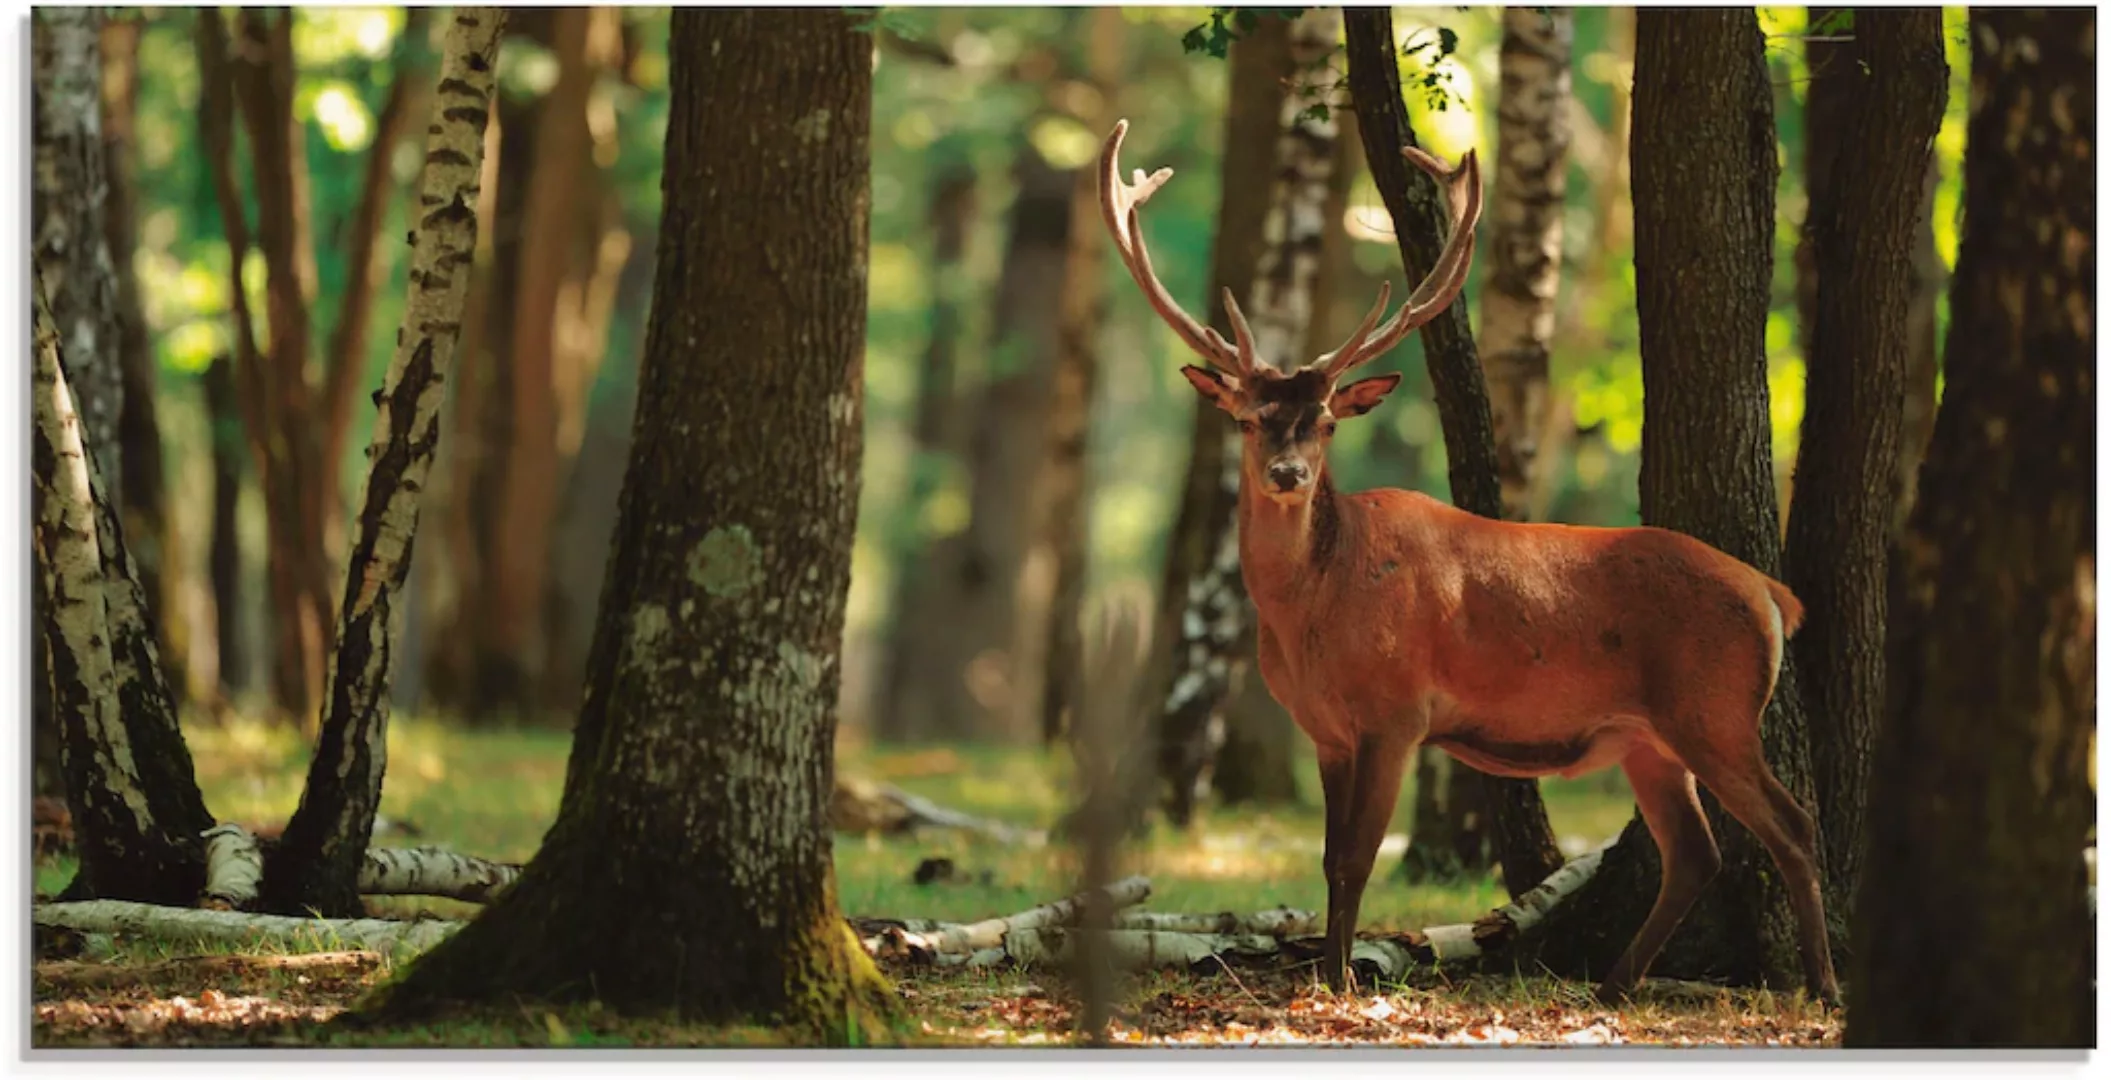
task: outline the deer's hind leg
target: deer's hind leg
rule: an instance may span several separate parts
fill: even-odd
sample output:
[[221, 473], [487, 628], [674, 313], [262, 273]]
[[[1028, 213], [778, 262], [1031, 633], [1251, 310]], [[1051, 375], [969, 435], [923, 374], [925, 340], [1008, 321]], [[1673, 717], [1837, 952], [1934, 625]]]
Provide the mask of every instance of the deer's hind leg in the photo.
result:
[[1698, 739], [1693, 747], [1675, 747], [1688, 766], [1731, 816], [1744, 825], [1763, 845], [1781, 873], [1798, 926], [1800, 951], [1808, 991], [1815, 1000], [1837, 1005], [1839, 993], [1831, 959], [1818, 871], [1816, 822], [1779, 781], [1764, 758], [1756, 719], [1725, 746], [1716, 740]]
[[1692, 772], [1648, 743], [1638, 742], [1622, 762], [1639, 809], [1660, 851], [1662, 870], [1658, 897], [1632, 941], [1596, 991], [1598, 999], [1610, 1003], [1625, 997], [1643, 977], [1669, 937], [1722, 866], [1720, 854], [1698, 800]]

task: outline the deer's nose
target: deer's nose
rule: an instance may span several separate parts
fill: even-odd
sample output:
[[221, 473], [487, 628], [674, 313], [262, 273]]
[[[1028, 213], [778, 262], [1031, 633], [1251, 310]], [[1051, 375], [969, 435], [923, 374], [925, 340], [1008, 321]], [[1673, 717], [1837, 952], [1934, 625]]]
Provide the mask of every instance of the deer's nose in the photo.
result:
[[1307, 468], [1300, 462], [1289, 460], [1275, 461], [1269, 465], [1267, 474], [1270, 481], [1278, 491], [1285, 492], [1293, 491], [1303, 486], [1308, 476]]

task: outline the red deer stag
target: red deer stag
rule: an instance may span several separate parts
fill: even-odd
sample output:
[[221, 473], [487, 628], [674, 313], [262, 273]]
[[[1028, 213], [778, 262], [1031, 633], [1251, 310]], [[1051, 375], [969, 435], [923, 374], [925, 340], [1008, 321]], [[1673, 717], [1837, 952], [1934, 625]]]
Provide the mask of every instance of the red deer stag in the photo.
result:
[[1429, 276], [1384, 324], [1390, 286], [1343, 346], [1293, 371], [1261, 362], [1234, 297], [1225, 297], [1233, 344], [1176, 305], [1153, 271], [1136, 210], [1172, 176], [1170, 168], [1123, 183], [1117, 166], [1126, 120], [1107, 137], [1100, 163], [1101, 209], [1120, 256], [1154, 308], [1209, 366], [1182, 369], [1201, 397], [1237, 420], [1244, 433], [1237, 525], [1244, 579], [1259, 614], [1258, 663], [1266, 684], [1316, 746], [1326, 806], [1324, 866], [1329, 892], [1324, 977], [1342, 990], [1361, 900], [1413, 749], [1427, 741], [1478, 770], [1509, 777], [1576, 776], [1620, 763], [1663, 858], [1660, 891], [1639, 932], [1596, 990], [1603, 1001], [1626, 997], [1722, 862], [1695, 791], [1696, 777], [1764, 844], [1788, 885], [1809, 992], [1824, 1001], [1838, 1000], [1815, 865], [1813, 820], [1776, 779], [1763, 757], [1758, 723], [1803, 608], [1783, 584], [1689, 536], [1657, 528], [1594, 528], [1487, 520], [1418, 493], [1389, 488], [1343, 495], [1330, 484], [1326, 455], [1337, 421], [1371, 412], [1398, 383], [1398, 374], [1340, 384], [1344, 374], [1384, 353], [1455, 300], [1467, 276], [1482, 199], [1477, 163], [1470, 151], [1456, 170], [1412, 147], [1402, 153], [1445, 185], [1453, 217], [1450, 236]]

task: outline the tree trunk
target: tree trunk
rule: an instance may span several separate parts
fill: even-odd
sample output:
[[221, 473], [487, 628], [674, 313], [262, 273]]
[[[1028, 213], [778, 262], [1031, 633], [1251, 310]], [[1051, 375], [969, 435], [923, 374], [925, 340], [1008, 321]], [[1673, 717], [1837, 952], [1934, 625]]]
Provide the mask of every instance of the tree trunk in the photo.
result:
[[1504, 516], [1513, 520], [1525, 520], [1536, 479], [1539, 438], [1546, 421], [1549, 357], [1560, 271], [1571, 101], [1569, 65], [1573, 34], [1573, 12], [1560, 8], [1505, 7], [1500, 57], [1502, 86], [1486, 283], [1480, 295], [1482, 323], [1479, 347], [1487, 379]]
[[[120, 422], [124, 387], [117, 345], [121, 330], [104, 222], [104, 151], [99, 104], [99, 9], [52, 9], [38, 11], [33, 21], [33, 113], [35, 153], [32, 218], [41, 289], [48, 295], [58, 329], [77, 374], [75, 385], [84, 424], [82, 436], [106, 467], [116, 470], [120, 462]], [[50, 697], [49, 666], [41, 635], [36, 635], [32, 653], [32, 738], [38, 791], [55, 792], [63, 786], [59, 754], [63, 734]], [[113, 486], [122, 478], [113, 470]]]
[[1018, 191], [1009, 214], [1009, 236], [997, 284], [987, 376], [968, 411], [969, 521], [963, 531], [932, 544], [926, 557], [931, 585], [908, 624], [895, 630], [918, 644], [889, 671], [885, 708], [899, 718], [889, 725], [934, 739], [1023, 738], [1039, 731], [1017, 723], [1020, 701], [1040, 701], [1027, 676], [1036, 671], [1040, 658], [1022, 646], [1020, 627], [1046, 624], [1021, 585], [1030, 530], [1028, 498], [1041, 457], [1049, 406], [1048, 349], [1055, 336], [1055, 306], [1048, 301], [1060, 289], [1070, 228], [1072, 174], [1052, 168], [1029, 143], [1020, 147], [1017, 169]]
[[489, 616], [497, 568], [497, 493], [501, 491], [512, 434], [513, 365], [509, 362], [527, 190], [533, 164], [534, 114], [532, 105], [506, 93], [502, 86], [495, 96], [485, 135], [485, 165], [479, 193], [479, 222], [488, 210], [490, 226], [480, 230], [451, 412], [460, 437], [448, 443], [447, 512], [443, 528], [452, 598], [437, 619], [443, 628], [428, 665], [428, 679], [435, 705], [465, 717], [486, 715], [481, 702], [511, 694], [513, 687], [486, 685], [488, 641], [496, 631]]
[[594, 998], [626, 1012], [671, 1010], [700, 1021], [776, 1021], [831, 1039], [856, 1038], [892, 996], [837, 912], [826, 812], [832, 786], [835, 695], [859, 481], [872, 41], [841, 12], [684, 9], [673, 14], [665, 208], [633, 449], [560, 817], [517, 883], [472, 924], [420, 960], [390, 992], [384, 1009], [401, 1015], [447, 999]]
[[[1389, 8], [1351, 10], [1346, 15], [1350, 89], [1357, 104], [1359, 131], [1372, 177], [1391, 216], [1407, 279], [1420, 280], [1433, 269], [1449, 216], [1433, 179], [1408, 166], [1399, 149], [1417, 144], [1403, 109]], [[1422, 327], [1419, 335], [1444, 436], [1452, 501], [1459, 507], [1484, 517], [1501, 518], [1503, 511], [1492, 416], [1465, 304], [1459, 301]], [[1506, 887], [1516, 896], [1532, 888], [1563, 863], [1534, 781], [1486, 777], [1481, 784], [1503, 846], [1500, 852]]]
[[[1815, 320], [1810, 335], [1805, 413], [1784, 553], [1787, 582], [1807, 608], [1804, 625], [1792, 642], [1811, 725], [1811, 755], [1830, 895], [1843, 903], [1854, 894], [1869, 755], [1883, 707], [1887, 564], [1913, 275], [1913, 243], [1920, 204], [1921, 191], [1948, 87], [1939, 9], [1857, 9], [1852, 43], [1811, 43], [1809, 233], [1816, 275]], [[1851, 147], [1853, 168], [1839, 166]]]
[[202, 377], [211, 441], [213, 488], [208, 568], [213, 600], [217, 689], [222, 696], [232, 696], [246, 690], [250, 683], [250, 663], [241, 627], [241, 545], [237, 519], [242, 479], [242, 429], [232, 361], [224, 355], [215, 357]]
[[[1098, 336], [1105, 319], [1106, 299], [1102, 258], [1104, 231], [1097, 226], [1098, 176], [1090, 169], [1077, 169], [1072, 176], [1070, 222], [1063, 284], [1055, 298], [1058, 320], [1045, 454], [1035, 485], [1035, 544], [1028, 562], [1043, 564], [1052, 575], [1045, 630], [1046, 652], [1041, 668], [1038, 719], [1044, 742], [1052, 744], [1065, 734], [1083, 672], [1082, 609], [1089, 561], [1090, 477], [1088, 466], [1090, 420], [1098, 377]], [[1105, 130], [1115, 122], [1121, 80], [1126, 64], [1125, 21], [1119, 8], [1101, 5], [1085, 16], [1083, 28], [1088, 59], [1083, 84], [1098, 91], [1098, 114], [1081, 117], [1091, 131]]]
[[470, 702], [475, 713], [490, 717], [531, 713], [546, 669], [547, 644], [543, 618], [560, 470], [556, 389], [560, 346], [557, 313], [573, 265], [581, 208], [595, 184], [588, 106], [602, 55], [614, 49], [614, 9], [562, 8], [552, 12], [557, 79], [537, 108], [532, 171], [527, 174], [517, 278], [508, 315], [514, 324], [504, 361], [510, 369], [510, 432], [495, 509], [498, 542], [490, 562], [479, 684], [485, 690]]
[[926, 539], [927, 506], [940, 489], [947, 461], [959, 455], [961, 416], [958, 368], [964, 288], [960, 269], [968, 235], [975, 222], [976, 174], [964, 159], [946, 162], [934, 183], [929, 222], [933, 243], [931, 274], [934, 284], [929, 336], [923, 356], [912, 433], [914, 443], [905, 537], [898, 546], [896, 586], [889, 613], [896, 631], [888, 638], [882, 702], [874, 719], [874, 731], [881, 740], [909, 741], [924, 735], [929, 715], [896, 709], [898, 682], [916, 668], [915, 653], [927, 647], [927, 641], [911, 630], [918, 625], [939, 568], [930, 556], [936, 542]]
[[1865, 871], [1857, 909], [1847, 1044], [1852, 1047], [2091, 1047], [2096, 1012], [2094, 929], [2082, 852], [2095, 820], [2090, 771], [2095, 727], [2095, 101], [2094, 12], [2087, 9], [1974, 9], [1971, 20], [1973, 99], [1964, 161], [1964, 231], [1952, 285], [1945, 393], [1908, 536], [1891, 646], [1888, 707], [1871, 778]]
[[[137, 107], [138, 47], [142, 19], [137, 15], [106, 21], [101, 28], [101, 119], [107, 193], [104, 209], [104, 232], [113, 267], [117, 333], [114, 345], [123, 385], [119, 424], [119, 460], [111, 466], [123, 473], [113, 488], [121, 497], [120, 512], [146, 595], [165, 616], [177, 611], [182, 561], [176, 553], [173, 519], [167, 514], [163, 452], [156, 410], [156, 360], [146, 326], [132, 264], [136, 241], [132, 158]], [[161, 618], [159, 651], [170, 671], [187, 672], [188, 636], [183, 619]]]
[[[1338, 218], [1345, 185], [1337, 158], [1338, 124], [1333, 116], [1303, 115], [1324, 93], [1291, 92], [1292, 82], [1316, 82], [1311, 73], [1338, 37], [1339, 10], [1317, 7], [1291, 20], [1267, 16], [1230, 47], [1230, 103], [1226, 114], [1220, 203], [1208, 299], [1211, 324], [1228, 338], [1231, 331], [1222, 296], [1227, 289], [1240, 297], [1263, 361], [1281, 367], [1303, 363], [1313, 352], [1315, 314], [1324, 302], [1322, 253], [1328, 223]], [[1183, 504], [1169, 543], [1159, 617], [1160, 675], [1152, 684], [1166, 816], [1184, 828], [1214, 785], [1222, 753], [1231, 746], [1228, 703], [1242, 683], [1253, 645], [1253, 615], [1238, 557], [1235, 518], [1242, 441], [1236, 428], [1218, 410], [1196, 406]], [[1230, 763], [1232, 787], [1243, 795], [1281, 789], [1250, 754], [1248, 760]], [[1260, 739], [1242, 740], [1242, 751], [1270, 746], [1264, 727]]]
[[[1638, 10], [1632, 165], [1635, 187], [1636, 265], [1645, 401], [1640, 487], [1644, 522], [1688, 533], [1770, 575], [1779, 565], [1779, 520], [1771, 460], [1765, 328], [1772, 270], [1776, 152], [1771, 93], [1756, 16], [1751, 9]], [[1793, 922], [1777, 870], [1755, 839], [1706, 795], [1701, 799], [1722, 852], [1723, 869], [1668, 942], [1652, 974], [1802, 986]], [[1658, 851], [1638, 815], [1609, 852], [1592, 882], [1553, 914], [1523, 959], [1565, 974], [1604, 974], [1654, 901]], [[1764, 751], [1774, 773], [1803, 806], [1811, 807], [1814, 787], [1792, 653], [1761, 724]]]
[[49, 664], [53, 707], [61, 728], [64, 781], [81, 869], [69, 895], [189, 904], [203, 881], [203, 849], [199, 834], [213, 823], [193, 779], [191, 760], [177, 724], [174, 704], [158, 663], [143, 596], [113, 508], [106, 496], [66, 379], [57, 325], [41, 287], [34, 289], [33, 476], [40, 499], [33, 533], [37, 563], [32, 578]]
[[393, 647], [401, 631], [398, 597], [409, 568], [421, 492], [436, 450], [445, 383], [459, 339], [477, 226], [474, 206], [504, 12], [497, 8], [458, 8], [453, 13], [428, 132], [418, 223], [413, 232], [410, 283], [394, 355], [379, 398], [369, 471], [359, 507], [334, 652], [329, 663], [329, 695], [319, 740], [298, 809], [288, 823], [262, 882], [260, 900], [267, 910], [290, 913], [311, 908], [328, 917], [360, 910], [357, 880], [382, 790]]
[[[322, 522], [323, 488], [306, 378], [308, 299], [314, 288], [312, 241], [308, 237], [307, 177], [300, 128], [292, 116], [294, 79], [289, 10], [269, 24], [260, 9], [242, 9], [240, 49], [232, 52], [218, 11], [200, 11], [197, 21], [202, 131], [219, 207], [230, 245], [237, 342], [236, 356], [245, 418], [265, 500], [271, 552], [267, 574], [274, 628], [273, 699], [283, 717], [309, 723], [315, 718], [330, 622]], [[250, 241], [233, 166], [233, 117], [240, 104], [257, 181], [258, 243], [267, 265], [268, 352], [258, 353], [241, 274]]]
[[411, 63], [419, 51], [413, 44], [426, 36], [431, 8], [407, 7], [405, 27], [398, 37], [391, 86], [375, 119], [375, 133], [364, 163], [358, 197], [347, 230], [350, 239], [346, 258], [347, 282], [327, 349], [320, 406], [324, 425], [320, 460], [327, 492], [325, 539], [333, 548], [341, 544], [344, 532], [334, 481], [343, 462], [351, 425], [355, 391], [366, 379], [370, 315], [374, 295], [385, 279], [388, 261], [378, 258], [387, 201], [396, 186], [391, 182], [396, 149], [410, 130], [423, 94], [417, 88], [430, 77]]
[[1913, 244], [1913, 293], [1906, 319], [1907, 346], [1903, 379], [1904, 388], [1897, 463], [1892, 478], [1890, 538], [1894, 548], [1903, 535], [1917, 496], [1917, 478], [1935, 423], [1937, 407], [1936, 384], [1938, 370], [1937, 309], [1946, 281], [1947, 269], [1936, 246], [1933, 224], [1934, 198], [1940, 176], [1939, 159], [1931, 153], [1923, 185]]

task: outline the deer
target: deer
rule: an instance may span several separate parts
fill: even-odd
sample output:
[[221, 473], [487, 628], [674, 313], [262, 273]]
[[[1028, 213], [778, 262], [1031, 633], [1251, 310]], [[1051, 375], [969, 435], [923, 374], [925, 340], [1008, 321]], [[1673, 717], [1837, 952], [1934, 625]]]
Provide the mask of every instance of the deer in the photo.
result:
[[1580, 776], [1619, 765], [1663, 859], [1659, 891], [1642, 925], [1594, 992], [1606, 1004], [1626, 1000], [1722, 863], [1695, 781], [1761, 841], [1788, 887], [1808, 993], [1826, 1004], [1839, 1002], [1817, 873], [1814, 819], [1775, 777], [1763, 754], [1758, 725], [1778, 681], [1785, 644], [1801, 623], [1803, 607], [1786, 585], [1692, 536], [1656, 527], [1592, 527], [1489, 519], [1407, 489], [1337, 492], [1328, 475], [1328, 450], [1338, 423], [1372, 412], [1399, 384], [1400, 374], [1342, 381], [1444, 311], [1463, 291], [1483, 199], [1477, 158], [1470, 149], [1455, 167], [1411, 145], [1401, 153], [1438, 182], [1448, 201], [1450, 233], [1430, 273], [1389, 319], [1390, 282], [1344, 344], [1293, 370], [1261, 360], [1232, 290], [1223, 293], [1232, 342], [1179, 307], [1154, 272], [1137, 211], [1173, 175], [1170, 168], [1119, 178], [1124, 119], [1104, 141], [1099, 164], [1100, 211], [1121, 260], [1156, 312], [1205, 363], [1180, 369], [1204, 402], [1231, 416], [1243, 434], [1236, 525], [1243, 579], [1257, 611], [1257, 664], [1266, 686], [1315, 746], [1325, 805], [1323, 868], [1329, 894], [1320, 972], [1335, 993], [1354, 989], [1348, 960], [1363, 895], [1413, 751], [1430, 744], [1478, 771], [1504, 777]]

